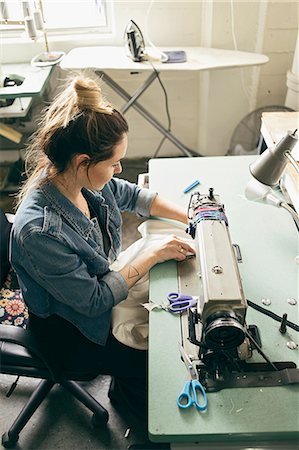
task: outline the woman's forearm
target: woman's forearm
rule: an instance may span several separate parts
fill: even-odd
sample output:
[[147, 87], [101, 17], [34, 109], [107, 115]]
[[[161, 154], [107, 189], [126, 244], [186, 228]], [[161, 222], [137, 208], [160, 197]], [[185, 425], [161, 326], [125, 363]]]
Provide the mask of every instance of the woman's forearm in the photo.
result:
[[[184, 260], [188, 252], [194, 252], [194, 250], [185, 240], [175, 236], [170, 236], [166, 238], [165, 242], [161, 243], [156, 247], [151, 248], [144, 254], [140, 255], [119, 271], [122, 275], [127, 283], [129, 289], [151, 269], [155, 264], [163, 262], [170, 259], [180, 260]], [[186, 224], [188, 223], [187, 215], [184, 209], [172, 202], [157, 196], [156, 196], [151, 206], [150, 212], [151, 216], [157, 216], [179, 221]]]
[[155, 264], [164, 262], [168, 260], [174, 259], [178, 261], [183, 261], [188, 253], [194, 253], [194, 250], [187, 241], [179, 237], [172, 235], [174, 236], [168, 236], [158, 243], [156, 243], [145, 252], [136, 257], [135, 259], [125, 266], [119, 271], [122, 275], [127, 283], [129, 289], [151, 269]]
[[154, 200], [151, 206], [150, 212], [151, 216], [157, 216], [167, 218], [174, 220], [177, 220], [186, 224], [188, 223], [187, 213], [182, 207], [170, 201], [160, 197], [157, 195]]
[[139, 280], [157, 263], [157, 258], [153, 252], [147, 252], [146, 255], [141, 255], [136, 258], [127, 265], [125, 266], [119, 271], [122, 275], [127, 283], [129, 290]]

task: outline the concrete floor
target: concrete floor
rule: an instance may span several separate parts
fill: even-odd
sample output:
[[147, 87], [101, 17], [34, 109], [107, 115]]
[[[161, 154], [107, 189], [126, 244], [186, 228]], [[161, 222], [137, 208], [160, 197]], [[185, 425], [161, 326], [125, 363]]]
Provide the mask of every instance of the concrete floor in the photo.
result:
[[[93, 428], [91, 420], [92, 413], [61, 387], [54, 387], [26, 425], [20, 434], [19, 440], [15, 448], [19, 450], [82, 450], [87, 449], [110, 450], [118, 450], [127, 449], [130, 445], [139, 444], [136, 448], [141, 449], [154, 448], [158, 450], [169, 446], [156, 444], [152, 446], [148, 443], [146, 424], [137, 422], [125, 412], [121, 412], [113, 407], [107, 395], [110, 382], [110, 376], [100, 376], [91, 382], [84, 383], [84, 387], [109, 411], [109, 421], [106, 427], [97, 429]], [[38, 384], [40, 380], [21, 377], [11, 397], [7, 398], [6, 394], [16, 377], [0, 374], [0, 436], [7, 431], [27, 400]], [[126, 212], [123, 216], [123, 249], [140, 237], [136, 229], [142, 220]], [[124, 169], [121, 177], [133, 182], [137, 181], [138, 173], [146, 172], [146, 160], [127, 160], [124, 164]], [[7, 212], [10, 208], [5, 208], [5, 196], [1, 196], [3, 206]]]
[[[109, 421], [106, 427], [97, 429], [93, 428], [91, 420], [92, 413], [88, 410], [65, 390], [58, 386], [53, 389], [31, 418], [20, 434], [19, 440], [16, 448], [20, 450], [38, 449], [43, 450], [70, 450], [97, 449], [102, 450], [106, 449], [117, 450], [126, 449], [133, 444], [142, 444], [139, 448], [146, 448], [147, 434], [146, 425], [137, 423], [121, 414], [113, 408], [107, 395], [111, 377], [105, 376], [100, 376], [91, 382], [84, 383], [84, 387], [109, 411]], [[16, 377], [0, 374], [0, 435], [7, 431], [27, 400], [38, 384], [40, 380], [22, 377], [11, 397], [7, 398], [5, 395]]]

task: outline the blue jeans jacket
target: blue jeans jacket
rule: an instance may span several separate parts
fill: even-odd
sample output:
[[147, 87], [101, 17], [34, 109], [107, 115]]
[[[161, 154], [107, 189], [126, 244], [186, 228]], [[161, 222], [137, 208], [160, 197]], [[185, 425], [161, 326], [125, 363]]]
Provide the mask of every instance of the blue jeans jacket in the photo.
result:
[[[16, 214], [11, 236], [11, 262], [17, 274], [24, 299], [30, 310], [39, 317], [45, 318], [52, 314], [57, 314], [74, 324], [86, 337], [96, 343], [104, 345], [109, 332], [112, 308], [127, 297], [128, 293], [127, 283], [119, 272], [110, 270], [109, 266], [117, 257], [121, 248], [121, 211], [130, 211], [148, 218], [151, 204], [156, 194], [146, 189], [141, 189], [136, 185], [114, 177], [103, 189], [100, 193], [83, 189], [83, 194], [95, 213], [95, 217], [90, 220], [49, 182], [41, 187], [32, 190], [23, 201]], [[107, 232], [111, 243], [109, 257], [104, 252], [102, 231], [99, 222]]]

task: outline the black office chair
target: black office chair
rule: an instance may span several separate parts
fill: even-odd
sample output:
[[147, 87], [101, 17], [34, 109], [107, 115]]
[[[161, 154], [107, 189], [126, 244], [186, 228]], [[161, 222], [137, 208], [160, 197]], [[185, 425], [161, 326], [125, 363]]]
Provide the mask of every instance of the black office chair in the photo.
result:
[[94, 426], [102, 426], [107, 424], [109, 417], [107, 410], [86, 391], [77, 381], [89, 381], [95, 378], [96, 374], [62, 372], [47, 360], [42, 344], [36, 340], [35, 336], [28, 330], [10, 325], [6, 325], [0, 324], [0, 373], [27, 377], [40, 378], [42, 380], [29, 399], [10, 428], [2, 437], [2, 445], [6, 448], [12, 448], [18, 440], [19, 434], [36, 410], [55, 384], [59, 384], [65, 388], [90, 410], [93, 412], [92, 421]]
[[[64, 372], [49, 362], [42, 342], [38, 341], [33, 333], [21, 327], [24, 323], [20, 326], [6, 323], [22, 323], [20, 322], [10, 322], [7, 319], [5, 324], [0, 324], [0, 373], [12, 375], [36, 378], [40, 378], [41, 381], [17, 417], [8, 431], [3, 434], [2, 439], [2, 445], [6, 448], [10, 448], [14, 447], [18, 440], [21, 431], [55, 384], [59, 384], [65, 388], [75, 397], [89, 409], [93, 412], [92, 421], [94, 426], [100, 427], [107, 424], [109, 418], [108, 411], [77, 382], [84, 381], [89, 381], [95, 378], [98, 374], [86, 373], [78, 373]], [[1, 283], [3, 283], [8, 274], [9, 269], [8, 258], [8, 245], [10, 226], [3, 212], [0, 207], [1, 242]], [[10, 396], [16, 385], [16, 381], [12, 386], [7, 395]]]

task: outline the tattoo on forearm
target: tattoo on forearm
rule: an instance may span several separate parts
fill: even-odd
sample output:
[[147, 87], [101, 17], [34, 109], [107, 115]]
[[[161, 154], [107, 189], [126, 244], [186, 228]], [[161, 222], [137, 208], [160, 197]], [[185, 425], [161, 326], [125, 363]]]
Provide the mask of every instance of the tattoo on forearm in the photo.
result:
[[139, 276], [140, 275], [138, 271], [134, 266], [130, 265], [128, 269], [128, 279], [134, 278]]

